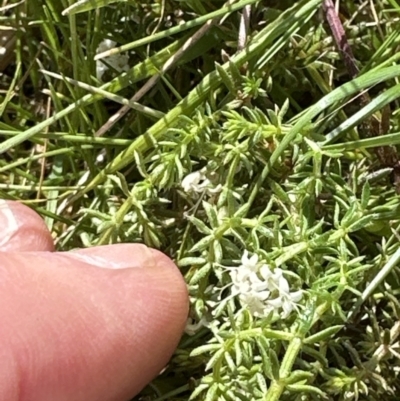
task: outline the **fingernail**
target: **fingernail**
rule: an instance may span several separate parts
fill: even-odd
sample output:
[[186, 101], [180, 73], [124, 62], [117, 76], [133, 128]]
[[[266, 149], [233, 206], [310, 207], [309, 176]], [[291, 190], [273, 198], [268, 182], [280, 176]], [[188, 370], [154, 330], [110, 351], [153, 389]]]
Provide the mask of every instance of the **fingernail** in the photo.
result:
[[13, 235], [18, 229], [18, 224], [16, 219], [9, 205], [9, 203], [2, 199], [0, 199], [0, 227], [2, 227], [2, 234], [0, 237], [0, 248], [4, 247], [11, 239]]
[[41, 217], [34, 211], [28, 207], [18, 202], [5, 200], [0, 199], [0, 225], [1, 229], [0, 244], [1, 251], [17, 251], [21, 252], [32, 251], [50, 251], [54, 250], [53, 240], [50, 233]]

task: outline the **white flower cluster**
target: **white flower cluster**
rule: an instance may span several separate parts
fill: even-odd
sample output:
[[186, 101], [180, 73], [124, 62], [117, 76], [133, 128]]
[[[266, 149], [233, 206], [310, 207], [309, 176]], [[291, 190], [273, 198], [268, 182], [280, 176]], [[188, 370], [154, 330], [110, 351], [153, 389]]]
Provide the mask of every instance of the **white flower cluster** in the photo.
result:
[[207, 177], [206, 172], [206, 167], [200, 170], [189, 174], [183, 179], [181, 184], [184, 191], [188, 193], [202, 193], [204, 192], [209, 195], [211, 195], [221, 192], [222, 187], [219, 183], [216, 187], [212, 183]]
[[[129, 70], [129, 64], [128, 66], [129, 59], [129, 55], [117, 54], [106, 58], [106, 64], [101, 60], [96, 60], [96, 75], [99, 80], [101, 80], [105, 72], [109, 69], [108, 65], [115, 69], [116, 71], [120, 72], [125, 71], [125, 72]], [[116, 42], [109, 39], [104, 39], [99, 45], [96, 52], [98, 54], [104, 52], [113, 48], [116, 46]]]
[[281, 269], [277, 268], [272, 271], [268, 265], [258, 263], [258, 255], [254, 254], [250, 259], [247, 249], [241, 259], [241, 263], [240, 267], [230, 268], [230, 274], [233, 284], [232, 291], [232, 295], [238, 296], [240, 302], [242, 306], [247, 308], [254, 317], [267, 317], [271, 312], [279, 314], [284, 320], [297, 307], [296, 303], [300, 301], [302, 297], [302, 291], [290, 292], [289, 284]]

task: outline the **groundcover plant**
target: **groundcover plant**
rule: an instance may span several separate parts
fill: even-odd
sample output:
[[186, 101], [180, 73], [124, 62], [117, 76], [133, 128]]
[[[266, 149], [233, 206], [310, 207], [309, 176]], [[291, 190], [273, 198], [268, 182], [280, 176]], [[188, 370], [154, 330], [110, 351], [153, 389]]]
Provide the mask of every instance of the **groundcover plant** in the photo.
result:
[[319, 0], [285, 1], [137, 0], [3, 0], [0, 4], [1, 22], [0, 75], [0, 197], [24, 201], [44, 216], [60, 250], [119, 242], [143, 242], [164, 251], [176, 261], [188, 284], [191, 308], [185, 333], [172, 360], [162, 373], [136, 398], [142, 400], [261, 400], [265, 401], [352, 400], [398, 400], [399, 394], [400, 274], [400, 233], [399, 168], [396, 145], [400, 142], [398, 100], [400, 93], [400, 5], [396, 0], [331, 2]]

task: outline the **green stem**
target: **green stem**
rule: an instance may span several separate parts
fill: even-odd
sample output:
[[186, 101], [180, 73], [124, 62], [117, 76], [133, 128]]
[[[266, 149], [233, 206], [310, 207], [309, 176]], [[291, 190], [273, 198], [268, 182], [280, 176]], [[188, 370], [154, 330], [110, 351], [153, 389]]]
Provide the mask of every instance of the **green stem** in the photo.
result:
[[176, 34], [187, 30], [203, 24], [210, 20], [219, 18], [233, 12], [241, 9], [247, 5], [255, 3], [260, 0], [243, 0], [236, 3], [225, 6], [215, 11], [178, 25], [167, 30], [156, 33], [127, 44], [121, 46], [98, 54], [95, 56], [95, 60], [97, 60], [130, 50]]
[[268, 390], [263, 401], [278, 401], [286, 386], [286, 382], [292, 371], [292, 369], [297, 357], [301, 350], [303, 345], [303, 341], [308, 332], [311, 327], [316, 311], [315, 307], [316, 299], [311, 299], [309, 304], [304, 311], [304, 313], [298, 317], [294, 325], [297, 326], [296, 333], [290, 342], [283, 359], [279, 371], [279, 378], [272, 381], [271, 385]]

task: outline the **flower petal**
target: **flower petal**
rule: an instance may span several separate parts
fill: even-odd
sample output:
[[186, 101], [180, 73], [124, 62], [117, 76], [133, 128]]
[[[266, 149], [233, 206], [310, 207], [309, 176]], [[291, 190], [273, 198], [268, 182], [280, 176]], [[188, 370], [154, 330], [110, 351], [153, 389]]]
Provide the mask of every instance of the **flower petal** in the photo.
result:
[[300, 289], [299, 291], [291, 292], [290, 294], [290, 298], [292, 302], [296, 303], [300, 301], [302, 299], [303, 293]]
[[258, 262], [258, 256], [259, 255], [255, 254], [250, 258], [249, 262], [250, 264], [255, 266]]
[[242, 265], [246, 265], [247, 264], [249, 260], [248, 258], [248, 254], [249, 254], [247, 250], [244, 250], [244, 252], [242, 256], [241, 261]]

